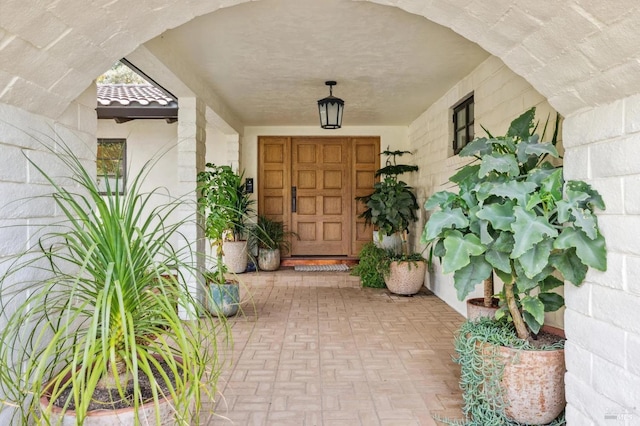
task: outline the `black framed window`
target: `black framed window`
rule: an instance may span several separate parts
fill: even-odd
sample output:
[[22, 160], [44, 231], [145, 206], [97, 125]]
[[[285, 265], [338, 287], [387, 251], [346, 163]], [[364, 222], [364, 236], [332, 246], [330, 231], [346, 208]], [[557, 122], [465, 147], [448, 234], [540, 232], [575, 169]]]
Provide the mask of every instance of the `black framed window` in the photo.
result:
[[103, 195], [108, 195], [117, 191], [120, 194], [124, 194], [126, 181], [126, 139], [109, 139], [99, 138], [97, 149], [97, 177], [98, 187]]
[[463, 147], [473, 140], [474, 136], [474, 96], [472, 95], [463, 100], [453, 107], [453, 149], [455, 154], [458, 154]]

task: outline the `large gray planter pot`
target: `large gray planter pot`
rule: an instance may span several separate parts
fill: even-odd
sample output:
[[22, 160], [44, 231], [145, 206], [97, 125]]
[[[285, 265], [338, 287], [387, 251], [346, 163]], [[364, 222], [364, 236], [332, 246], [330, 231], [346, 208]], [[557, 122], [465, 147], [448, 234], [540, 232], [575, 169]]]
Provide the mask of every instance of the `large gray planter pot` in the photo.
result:
[[278, 269], [280, 265], [281, 259], [280, 249], [266, 249], [260, 248], [258, 255], [258, 266], [261, 270], [268, 271], [274, 271]]
[[389, 275], [384, 278], [387, 288], [393, 293], [401, 295], [412, 295], [418, 293], [423, 286], [426, 270], [426, 261], [410, 262], [401, 262], [395, 261], [390, 263], [390, 270]]
[[247, 270], [248, 258], [247, 241], [223, 241], [223, 252], [224, 254], [223, 259], [228, 271], [236, 274], [243, 273]]
[[218, 317], [227, 317], [235, 315], [238, 312], [240, 300], [239, 291], [239, 284], [236, 282], [230, 282], [223, 284], [209, 283], [209, 299], [208, 308], [211, 315]]

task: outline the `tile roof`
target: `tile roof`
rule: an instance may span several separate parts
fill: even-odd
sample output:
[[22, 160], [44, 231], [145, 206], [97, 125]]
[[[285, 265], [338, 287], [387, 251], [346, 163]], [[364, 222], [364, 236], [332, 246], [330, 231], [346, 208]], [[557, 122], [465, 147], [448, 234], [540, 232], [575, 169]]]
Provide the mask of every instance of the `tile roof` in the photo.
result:
[[98, 106], [145, 106], [168, 107], [177, 107], [177, 100], [168, 96], [160, 89], [150, 84], [99, 84], [97, 88], [97, 98]]

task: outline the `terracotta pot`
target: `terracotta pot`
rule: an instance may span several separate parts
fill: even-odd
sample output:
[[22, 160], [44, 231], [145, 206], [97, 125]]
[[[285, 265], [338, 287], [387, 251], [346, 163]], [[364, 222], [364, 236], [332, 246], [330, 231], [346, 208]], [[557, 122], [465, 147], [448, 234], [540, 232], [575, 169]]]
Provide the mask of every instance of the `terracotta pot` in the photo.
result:
[[416, 262], [401, 262], [395, 261], [390, 263], [390, 273], [384, 279], [388, 289], [393, 293], [401, 295], [412, 295], [418, 293], [423, 286], [426, 270], [426, 262], [422, 261]]
[[564, 349], [544, 351], [520, 350], [499, 346], [498, 353], [505, 365], [501, 383], [505, 392], [505, 413], [508, 418], [521, 424], [547, 424], [556, 418], [565, 407], [566, 403], [564, 391], [564, 376], [566, 372], [564, 354]]
[[260, 248], [258, 255], [258, 265], [261, 270], [268, 271], [274, 271], [279, 269], [281, 258], [280, 249], [264, 249]]
[[495, 318], [495, 313], [499, 307], [498, 305], [499, 299], [495, 298], [492, 299], [492, 306], [488, 307], [484, 306], [484, 298], [471, 298], [466, 301], [467, 311], [467, 320], [475, 320], [481, 318]]
[[246, 272], [248, 261], [247, 241], [223, 241], [223, 254], [224, 252], [223, 260], [229, 272], [235, 273], [237, 274]]
[[[141, 406], [138, 411], [139, 424], [146, 426], [156, 425], [156, 409], [161, 420], [160, 426], [171, 426], [184, 424], [184, 421], [178, 421], [175, 417], [175, 411], [172, 398], [169, 396], [168, 398], [160, 399], [157, 409], [153, 401], [147, 403]], [[88, 412], [83, 422], [83, 426], [100, 426], [123, 425], [135, 425], [135, 412], [134, 408], [122, 408], [124, 409], [110, 410], [101, 409]], [[51, 403], [48, 392], [52, 385], [50, 381], [44, 388], [43, 394], [40, 398], [40, 405], [44, 413], [48, 408], [50, 411], [49, 423], [53, 425], [68, 426], [77, 426], [76, 413], [74, 410], [64, 410], [55, 406], [50, 406]], [[65, 378], [69, 378], [71, 373], [68, 373]]]

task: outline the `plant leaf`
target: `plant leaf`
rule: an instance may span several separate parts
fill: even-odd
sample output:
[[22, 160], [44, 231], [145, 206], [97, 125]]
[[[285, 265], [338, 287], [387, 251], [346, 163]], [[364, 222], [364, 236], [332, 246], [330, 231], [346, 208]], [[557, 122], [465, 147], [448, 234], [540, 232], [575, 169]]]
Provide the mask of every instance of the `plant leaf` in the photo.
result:
[[459, 184], [463, 182], [470, 181], [477, 181], [478, 172], [480, 168], [480, 164], [474, 164], [472, 165], [468, 165], [463, 167], [457, 172], [452, 176], [449, 179], [451, 182]]
[[438, 211], [434, 212], [429, 219], [425, 227], [425, 231], [424, 236], [425, 242], [429, 242], [438, 237], [442, 237], [444, 232], [449, 229], [459, 229], [467, 227], [469, 225], [469, 221], [460, 208], [454, 208], [456, 209]]
[[523, 308], [523, 313], [529, 313], [529, 319], [525, 315], [525, 320], [532, 332], [537, 333], [544, 322], [544, 317], [545, 307], [542, 301], [535, 297], [530, 296], [526, 296], [521, 299], [522, 310]]
[[495, 230], [511, 231], [511, 225], [515, 220], [513, 211], [515, 204], [511, 201], [508, 200], [501, 204], [496, 203], [485, 205], [480, 209], [476, 215], [481, 219], [488, 221]]
[[536, 244], [543, 240], [544, 236], [551, 237], [556, 237], [558, 233], [556, 229], [550, 225], [547, 219], [542, 216], [537, 216], [533, 213], [525, 210], [519, 206], [515, 206], [514, 213], [516, 219], [512, 226], [514, 233], [514, 249], [510, 257], [516, 259], [532, 248]]
[[582, 230], [574, 228], [564, 228], [562, 232], [555, 241], [554, 248], [559, 249], [568, 249], [574, 246], [577, 255], [583, 263], [594, 268], [602, 271], [606, 271], [606, 248], [605, 241], [600, 233], [595, 239], [590, 239]]
[[564, 304], [564, 298], [560, 294], [556, 293], [538, 293], [538, 299], [543, 302], [545, 312], [552, 312], [556, 311], [561, 308]]
[[535, 107], [533, 107], [522, 114], [517, 118], [512, 121], [508, 130], [506, 136], [511, 137], [519, 138], [524, 140], [529, 137], [534, 126], [535, 111]]
[[468, 265], [470, 261], [470, 256], [478, 256], [485, 252], [485, 246], [481, 243], [479, 238], [475, 235], [471, 234], [464, 235], [458, 231], [449, 231], [445, 237], [444, 242], [446, 253], [443, 257], [443, 273], [449, 273], [454, 272]]
[[533, 278], [540, 273], [541, 273], [548, 263], [553, 244], [551, 239], [546, 239], [536, 244], [529, 250], [519, 257], [519, 261], [524, 270], [525, 274], [528, 278]]
[[459, 153], [459, 157], [476, 156], [480, 156], [491, 153], [493, 149], [492, 145], [487, 138], [481, 137], [483, 138], [477, 138], [472, 141], [464, 147], [462, 149]]
[[482, 256], [476, 256], [471, 258], [468, 265], [454, 272], [454, 286], [457, 291], [457, 296], [459, 300], [464, 300], [477, 285], [481, 283], [490, 276], [492, 269]]
[[425, 203], [424, 208], [427, 210], [432, 210], [439, 207], [444, 209], [446, 206], [450, 206], [453, 200], [457, 198], [457, 194], [447, 191], [440, 191], [433, 194]]
[[506, 154], [492, 154], [483, 156], [478, 174], [481, 177], [487, 176], [489, 173], [494, 172], [505, 174], [509, 176], [514, 177], [519, 175], [519, 168], [518, 163], [514, 155]]
[[489, 187], [487, 191], [489, 194], [507, 198], [518, 201], [520, 205], [526, 205], [526, 196], [536, 190], [537, 186], [534, 182], [529, 182], [509, 181], [499, 184], [488, 183], [485, 185]]

